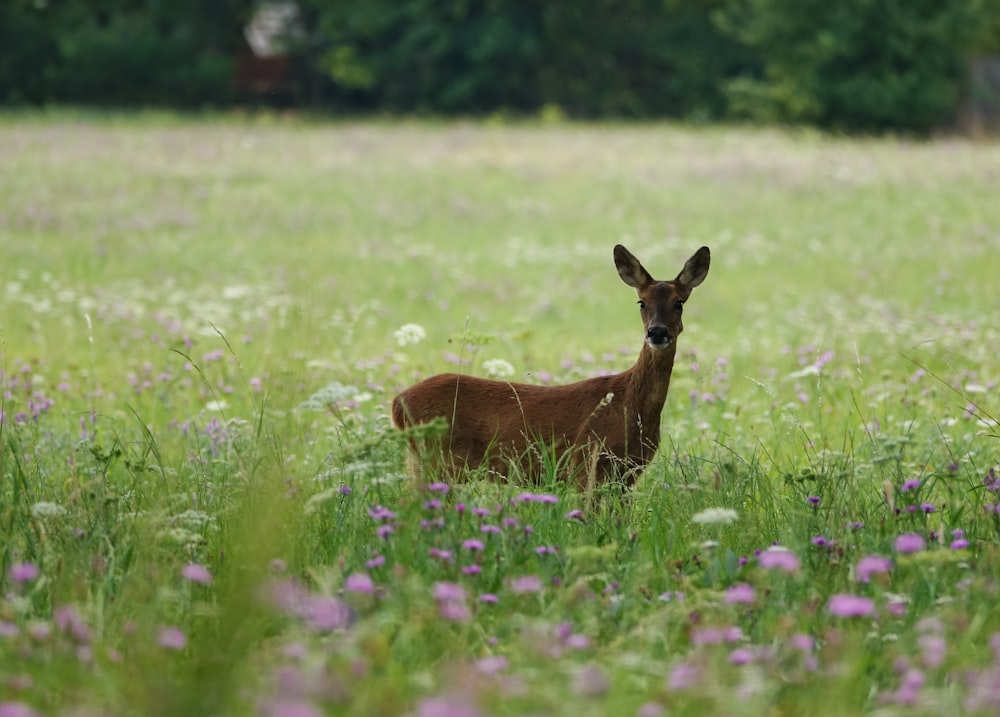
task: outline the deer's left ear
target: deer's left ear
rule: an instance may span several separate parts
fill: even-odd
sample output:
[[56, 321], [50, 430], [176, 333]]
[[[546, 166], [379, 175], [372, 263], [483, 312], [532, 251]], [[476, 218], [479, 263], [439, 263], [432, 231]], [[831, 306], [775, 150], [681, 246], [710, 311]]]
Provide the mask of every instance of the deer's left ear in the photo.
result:
[[689, 289], [696, 287], [702, 283], [708, 273], [710, 265], [710, 249], [706, 246], [702, 246], [686, 263], [684, 267], [677, 277], [675, 281]]

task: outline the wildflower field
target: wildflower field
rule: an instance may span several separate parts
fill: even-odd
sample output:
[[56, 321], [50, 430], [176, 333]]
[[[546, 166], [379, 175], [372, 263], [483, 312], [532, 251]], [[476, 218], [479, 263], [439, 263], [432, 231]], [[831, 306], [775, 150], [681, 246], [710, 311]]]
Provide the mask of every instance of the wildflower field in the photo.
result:
[[[990, 715], [1000, 707], [1000, 146], [956, 140], [841, 140], [802, 131], [558, 124], [321, 123], [285, 118], [62, 115], [0, 116], [0, 715], [412, 715], [420, 717], [535, 715]], [[420, 378], [447, 370], [553, 385], [630, 367], [643, 342], [635, 295], [616, 275], [611, 249], [625, 244], [657, 278], [671, 278], [702, 243], [712, 249], [712, 271], [687, 303], [659, 454], [632, 490], [607, 486], [587, 495], [555, 482], [518, 486], [475, 475], [458, 484], [407, 478], [405, 443], [387, 420], [392, 395]]]

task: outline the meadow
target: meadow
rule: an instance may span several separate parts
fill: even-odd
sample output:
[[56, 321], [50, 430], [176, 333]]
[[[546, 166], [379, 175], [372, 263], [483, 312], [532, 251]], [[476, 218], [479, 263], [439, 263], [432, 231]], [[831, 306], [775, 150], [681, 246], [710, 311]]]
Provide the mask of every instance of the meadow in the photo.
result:
[[[1000, 145], [962, 140], [842, 139], [802, 130], [554, 123], [321, 122], [281, 117], [64, 114], [0, 115], [0, 715], [410, 715], [421, 717], [536, 715], [988, 715], [1000, 709], [1000, 258]], [[699, 245], [712, 247], [712, 270], [688, 303], [657, 457], [631, 491], [608, 485], [588, 496], [555, 481], [520, 486], [472, 474], [463, 483], [415, 482], [406, 473], [405, 441], [388, 425], [391, 396], [422, 377], [449, 370], [553, 384], [626, 369], [643, 344], [634, 291], [622, 284], [611, 259], [613, 244], [625, 244], [657, 278], [672, 278]]]

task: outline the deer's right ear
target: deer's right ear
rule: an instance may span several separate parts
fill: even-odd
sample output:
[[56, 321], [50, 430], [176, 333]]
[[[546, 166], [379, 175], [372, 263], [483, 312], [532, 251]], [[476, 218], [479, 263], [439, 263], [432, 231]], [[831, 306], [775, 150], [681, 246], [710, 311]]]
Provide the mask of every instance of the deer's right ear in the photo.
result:
[[619, 244], [614, 247], [614, 258], [617, 270], [624, 283], [636, 289], [640, 289], [650, 284], [654, 281], [650, 275], [636, 258], [623, 246]]

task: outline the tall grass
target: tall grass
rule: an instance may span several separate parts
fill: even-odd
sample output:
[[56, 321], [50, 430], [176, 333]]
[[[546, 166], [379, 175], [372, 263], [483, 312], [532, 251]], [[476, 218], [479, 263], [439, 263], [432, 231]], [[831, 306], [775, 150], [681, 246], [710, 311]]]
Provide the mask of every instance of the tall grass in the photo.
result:
[[[785, 131], [650, 126], [369, 123], [316, 124], [278, 116], [257, 119], [8, 115], [0, 119], [0, 343], [1, 714], [501, 714], [993, 714], [1000, 706], [1000, 621], [994, 607], [1000, 561], [998, 394], [1000, 204], [994, 200], [999, 148], [956, 141], [846, 140]], [[388, 403], [395, 391], [428, 374], [452, 369], [483, 375], [507, 361], [519, 380], [556, 384], [628, 367], [642, 344], [633, 295], [616, 277], [610, 247], [624, 242], [656, 276], [672, 276], [697, 245], [712, 246], [712, 272], [689, 302], [657, 458], [631, 492], [605, 486], [595, 502], [556, 482], [525, 487], [472, 476], [460, 485], [408, 479], [403, 439], [388, 426]]]

